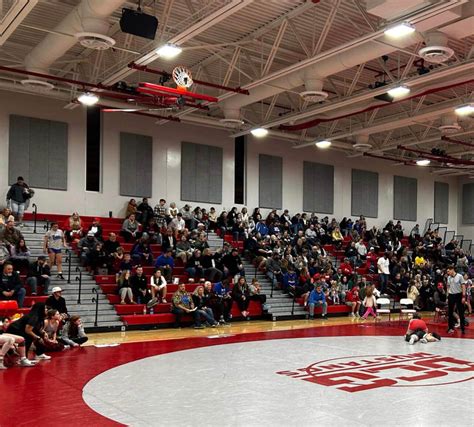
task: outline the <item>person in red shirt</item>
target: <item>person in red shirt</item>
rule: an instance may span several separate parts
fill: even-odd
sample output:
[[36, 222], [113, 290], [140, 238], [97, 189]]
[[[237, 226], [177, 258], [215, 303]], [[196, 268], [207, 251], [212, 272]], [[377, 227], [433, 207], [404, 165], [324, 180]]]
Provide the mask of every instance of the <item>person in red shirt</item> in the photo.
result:
[[421, 314], [415, 313], [409, 323], [405, 336], [405, 340], [411, 345], [420, 340], [424, 338], [424, 337], [428, 332], [428, 328], [425, 322], [421, 318]]
[[360, 298], [359, 295], [359, 286], [355, 285], [351, 290], [347, 291], [345, 300], [347, 305], [352, 308], [351, 309], [351, 313], [348, 315], [351, 317], [360, 317], [359, 311], [361, 304]]
[[345, 258], [343, 263], [341, 263], [339, 267], [344, 275], [348, 276], [352, 276], [354, 272], [353, 268], [348, 259], [349, 258]]

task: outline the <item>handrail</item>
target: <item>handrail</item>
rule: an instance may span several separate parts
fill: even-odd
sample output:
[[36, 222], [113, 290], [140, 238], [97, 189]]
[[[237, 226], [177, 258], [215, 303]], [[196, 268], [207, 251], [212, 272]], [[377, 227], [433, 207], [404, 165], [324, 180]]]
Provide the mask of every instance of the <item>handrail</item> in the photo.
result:
[[33, 212], [34, 220], [34, 228], [33, 233], [36, 234], [37, 232], [37, 206], [34, 202], [32, 205], [33, 209], [34, 208]]
[[98, 288], [93, 288], [92, 291], [96, 296], [94, 297], [92, 297], [91, 301], [96, 304], [95, 310], [95, 314], [94, 327], [97, 327], [98, 325], [98, 309], [99, 301], [98, 292]]
[[67, 283], [70, 284], [71, 282], [71, 270], [72, 254], [72, 250], [70, 249], [66, 249], [67, 256], [66, 260], [68, 263], [68, 274]]
[[75, 280], [78, 281], [79, 281], [79, 286], [78, 295], [77, 304], [81, 304], [81, 300], [82, 282], [82, 270], [79, 266], [77, 267], [76, 267], [75, 271], [79, 273], [79, 276], [76, 276]]

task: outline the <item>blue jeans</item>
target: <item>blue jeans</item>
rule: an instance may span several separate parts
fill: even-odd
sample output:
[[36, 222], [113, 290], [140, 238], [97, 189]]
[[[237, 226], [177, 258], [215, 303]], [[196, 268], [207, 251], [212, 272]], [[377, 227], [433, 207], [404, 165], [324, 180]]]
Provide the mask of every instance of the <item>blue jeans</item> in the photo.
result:
[[23, 306], [26, 293], [25, 287], [24, 289], [23, 287], [13, 294], [12, 299], [15, 299], [18, 303], [19, 308], [22, 308]]
[[327, 303], [322, 301], [318, 301], [315, 303], [309, 303], [309, 312], [311, 317], [313, 317], [315, 308], [316, 307], [322, 306], [322, 314], [324, 317], [327, 313]]
[[386, 287], [387, 289], [389, 275], [381, 273], [379, 276], [380, 280], [380, 288], [379, 290], [381, 294], [384, 294], [386, 291]]
[[46, 279], [41, 277], [39, 280], [37, 277], [28, 277], [27, 279], [27, 283], [30, 287], [31, 289], [31, 293], [36, 294], [37, 290], [38, 280], [40, 284], [42, 283], [44, 288], [43, 291], [43, 295], [48, 295], [48, 292], [50, 283], [50, 279], [49, 277]]
[[199, 315], [199, 316], [203, 317], [205, 321], [211, 325], [216, 323], [216, 321], [213, 314], [212, 309], [211, 309], [207, 307], [205, 308], [196, 310], [196, 311]]

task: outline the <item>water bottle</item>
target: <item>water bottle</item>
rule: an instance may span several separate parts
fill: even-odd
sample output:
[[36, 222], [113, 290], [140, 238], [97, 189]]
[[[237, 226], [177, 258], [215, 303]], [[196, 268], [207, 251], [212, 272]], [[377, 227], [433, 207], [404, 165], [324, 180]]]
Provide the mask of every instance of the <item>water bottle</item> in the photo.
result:
[[153, 315], [154, 314], [154, 310], [152, 307], [150, 310], [150, 314]]
[[147, 314], [146, 305], [144, 305], [143, 310], [143, 315], [146, 315]]

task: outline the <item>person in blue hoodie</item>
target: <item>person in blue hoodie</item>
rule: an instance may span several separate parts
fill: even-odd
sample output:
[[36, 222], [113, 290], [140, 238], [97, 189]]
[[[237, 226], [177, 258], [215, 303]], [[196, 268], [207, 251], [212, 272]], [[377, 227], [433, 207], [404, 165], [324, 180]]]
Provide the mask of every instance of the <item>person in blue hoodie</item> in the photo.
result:
[[322, 306], [322, 318], [325, 319], [327, 318], [327, 304], [325, 295], [322, 289], [321, 284], [317, 284], [315, 288], [311, 292], [309, 296], [308, 301], [310, 315], [310, 319], [313, 320], [314, 318], [314, 311], [315, 307]]

